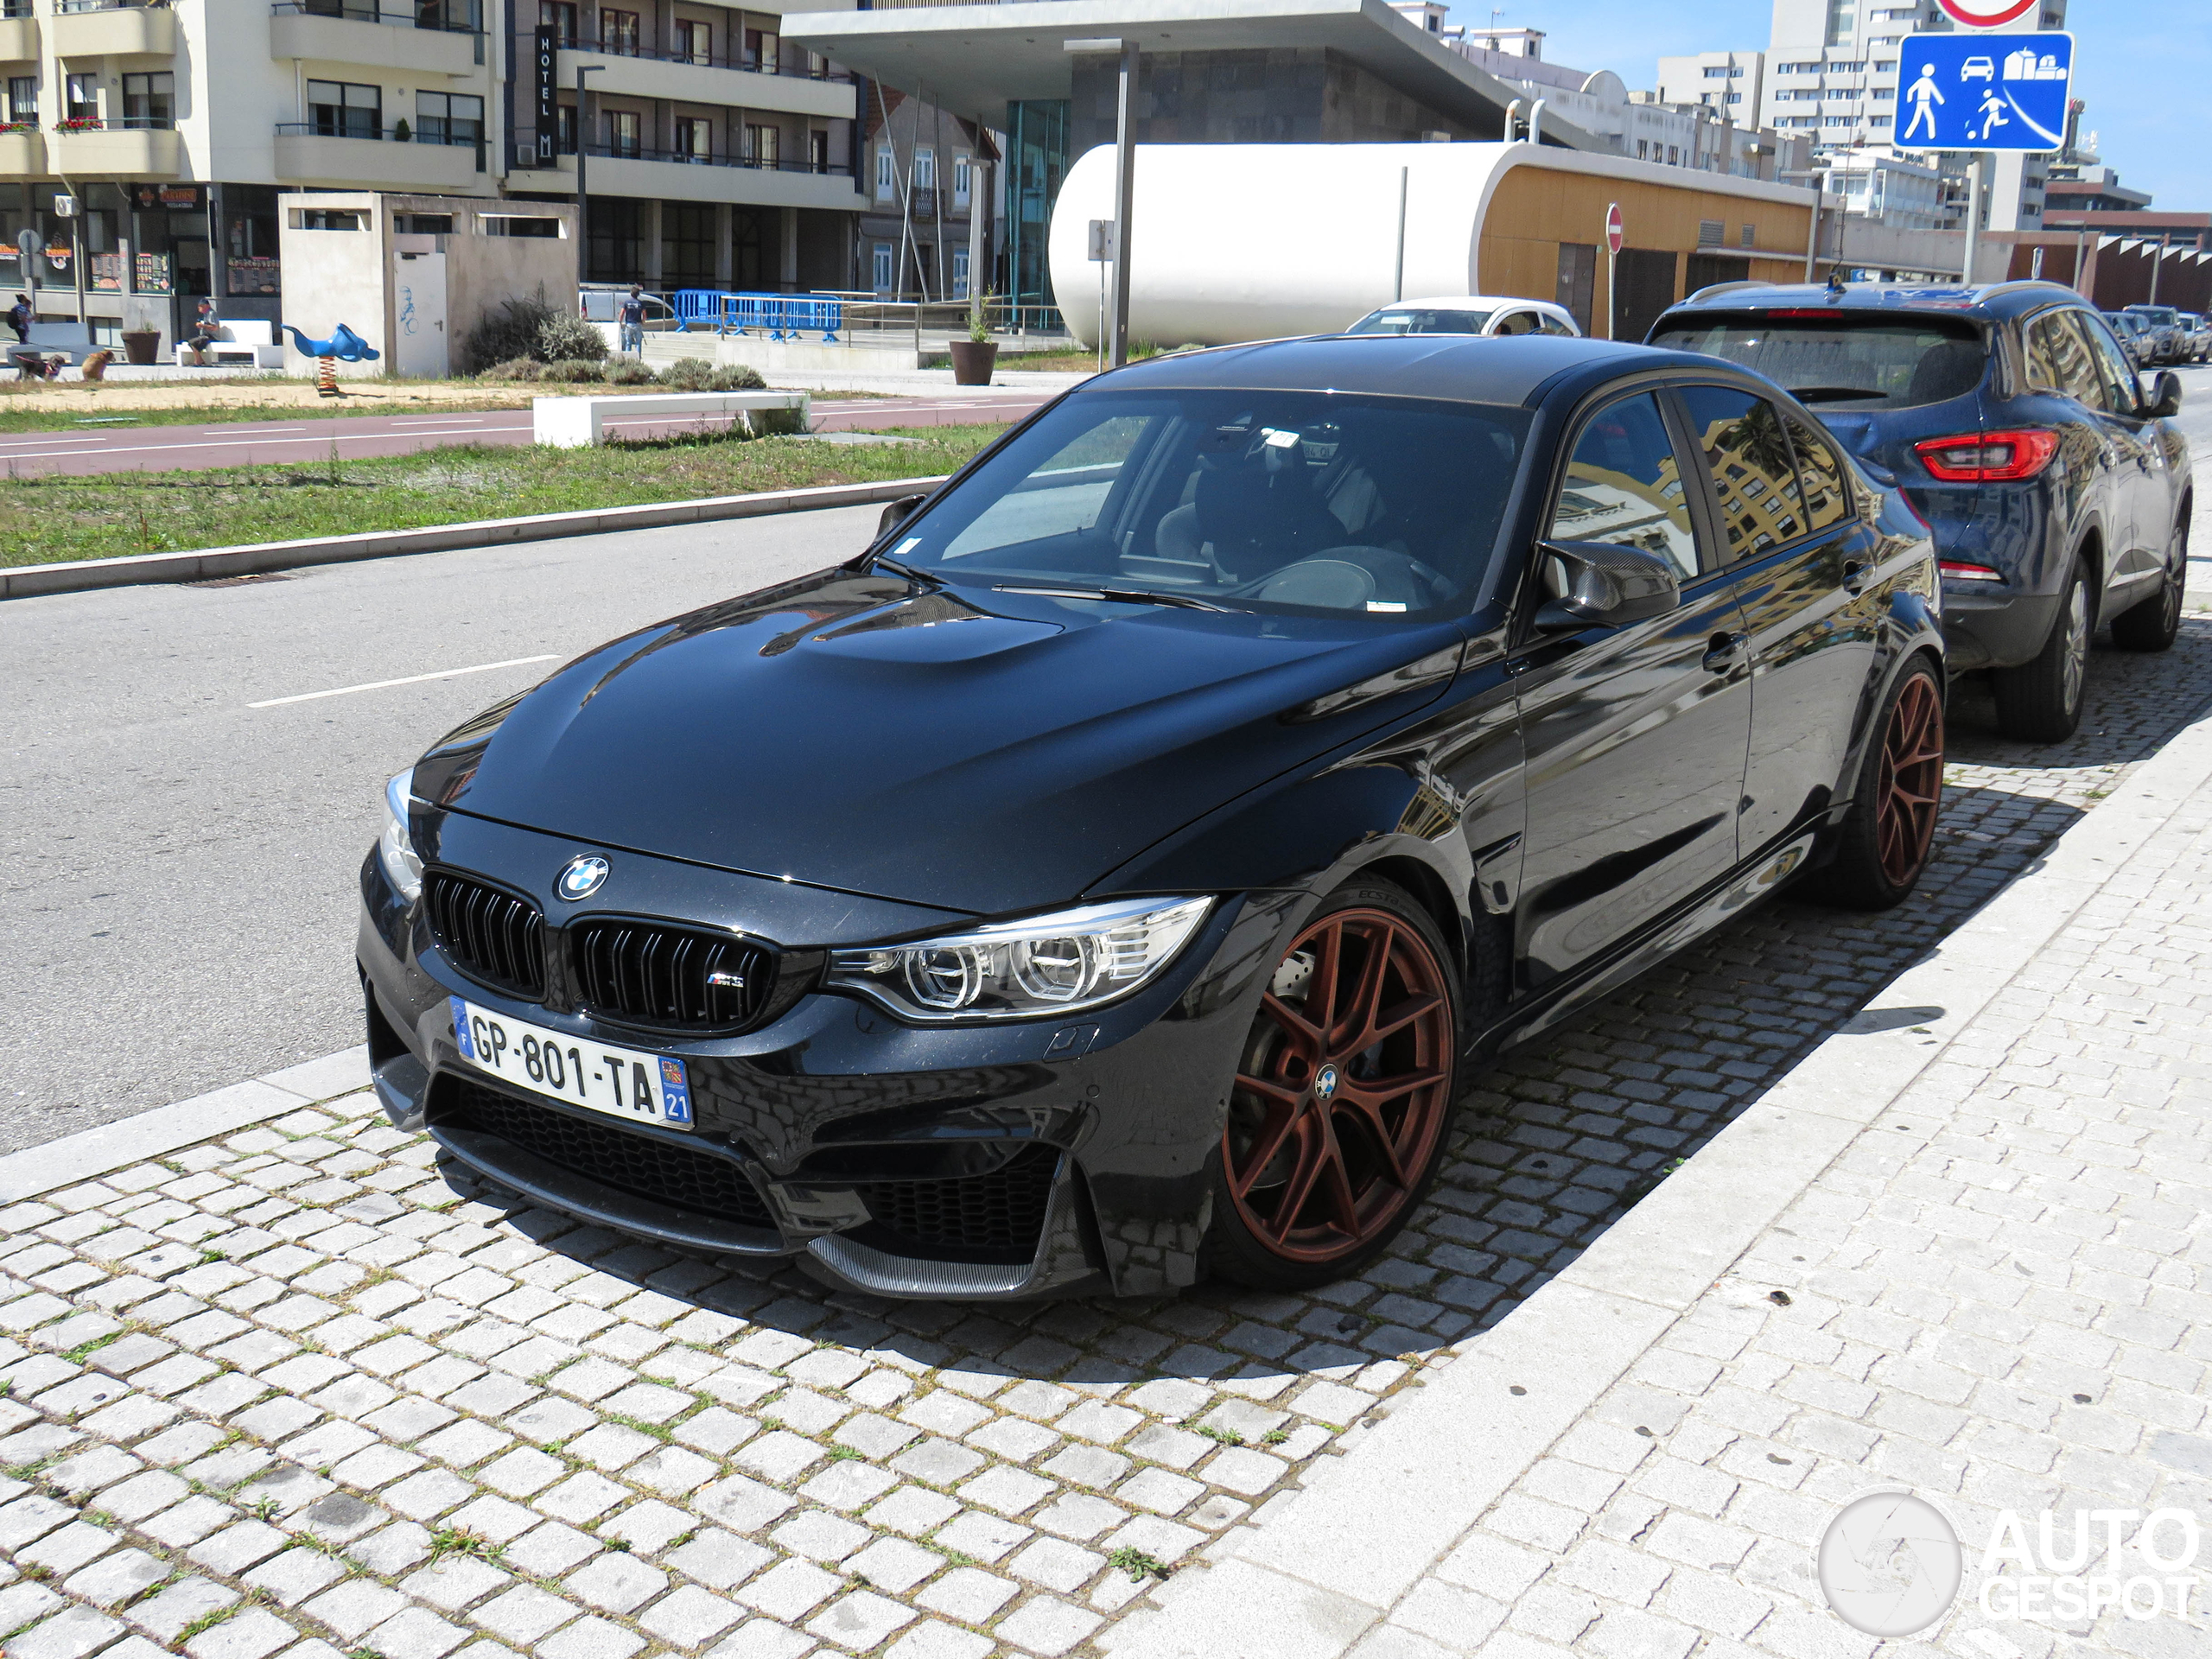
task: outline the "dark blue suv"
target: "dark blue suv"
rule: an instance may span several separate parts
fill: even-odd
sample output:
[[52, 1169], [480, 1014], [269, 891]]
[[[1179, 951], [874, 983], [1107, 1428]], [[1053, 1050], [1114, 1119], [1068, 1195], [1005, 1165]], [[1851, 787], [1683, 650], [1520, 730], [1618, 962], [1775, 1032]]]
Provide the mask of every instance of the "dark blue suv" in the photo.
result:
[[2180, 407], [2179, 379], [2163, 372], [2148, 396], [2104, 318], [2073, 289], [2042, 281], [1973, 286], [1731, 284], [1704, 289], [1662, 314], [1649, 334], [1649, 344], [1715, 355], [1759, 371], [1788, 388], [1863, 459], [1891, 472], [1932, 530], [1942, 565], [1945, 635], [1952, 671], [1991, 670], [2000, 727], [2007, 735], [2041, 742], [2063, 740], [2077, 728], [2090, 636], [2104, 623], [2122, 649], [2159, 652], [2172, 644], [2181, 616], [2191, 489], [2189, 449], [2169, 417]]

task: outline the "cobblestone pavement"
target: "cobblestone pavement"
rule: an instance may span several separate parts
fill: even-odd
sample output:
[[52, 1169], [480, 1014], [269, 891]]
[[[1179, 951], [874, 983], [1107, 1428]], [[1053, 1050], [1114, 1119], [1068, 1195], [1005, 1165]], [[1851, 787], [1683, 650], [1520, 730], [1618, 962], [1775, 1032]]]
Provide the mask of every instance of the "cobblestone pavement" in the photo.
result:
[[[2212, 1580], [2199, 1527], [2212, 1508], [2212, 925], [2204, 906], [2212, 854], [2212, 782], [2189, 799], [1688, 1312], [1492, 1504], [1355, 1653], [1357, 1659], [1567, 1659], [1568, 1651], [1643, 1659], [2197, 1659], [2212, 1651]], [[1936, 1500], [1965, 1546], [1965, 1583], [1948, 1621], [1914, 1638], [1878, 1642], [1833, 1616], [1815, 1580], [1815, 1554], [1833, 1519], [1858, 1495], [1884, 1487]], [[2020, 1518], [2012, 1560], [1983, 1560], [2005, 1510]]]
[[2163, 658], [2098, 652], [2088, 720], [2069, 744], [2032, 751], [1989, 739], [1986, 699], [1967, 683], [1955, 706], [1952, 787], [1938, 862], [1910, 906], [1874, 919], [1780, 902], [1759, 910], [1489, 1073], [1467, 1099], [1440, 1185], [1396, 1249], [1362, 1278], [1301, 1299], [1204, 1289], [1172, 1301], [995, 1308], [885, 1304], [644, 1247], [533, 1211], [507, 1212], [436, 1166], [429, 1143], [384, 1128], [360, 1092], [0, 1213], [0, 1626], [10, 1659], [185, 1651], [198, 1659], [528, 1654], [569, 1659], [702, 1651], [741, 1659], [883, 1651], [904, 1659], [1073, 1652], [1163, 1573], [1351, 1438], [1372, 1406], [1500, 1318], [1910, 961], [1996, 890], [2212, 696], [2212, 621], [2190, 620], [2183, 644]]

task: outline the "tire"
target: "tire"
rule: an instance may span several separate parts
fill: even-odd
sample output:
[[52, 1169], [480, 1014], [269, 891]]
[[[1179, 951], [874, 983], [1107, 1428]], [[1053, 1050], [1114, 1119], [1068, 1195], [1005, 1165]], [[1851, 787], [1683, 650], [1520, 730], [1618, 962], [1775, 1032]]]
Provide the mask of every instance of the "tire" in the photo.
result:
[[1945, 749], [1943, 688], [1937, 669], [1923, 656], [1910, 665], [1886, 697], [1846, 818], [1837, 833], [1834, 855], [1828, 865], [1808, 876], [1804, 897], [1840, 907], [1872, 912], [1890, 909], [1903, 902], [1918, 885], [1931, 855], [1933, 833], [1941, 806]]
[[[1444, 1152], [1456, 1091], [1461, 1039], [1460, 992], [1451, 955], [1433, 920], [1399, 887], [1360, 878], [1326, 899], [1280, 957], [1233, 1082], [1216, 1172], [1207, 1262], [1215, 1275], [1257, 1290], [1306, 1290], [1353, 1274], [1388, 1248], [1432, 1183]], [[1393, 1022], [1380, 1038], [1368, 1042], [1381, 1020]], [[1326, 995], [1328, 1006], [1316, 1016], [1314, 998]]]
[[2114, 618], [2111, 629], [2115, 645], [2132, 652], [2153, 652], [2169, 650], [2177, 636], [2183, 603], [2187, 566], [2188, 522], [2185, 517], [2177, 526], [2169, 548], [2169, 564], [2157, 593]]
[[2069, 573], [2049, 637], [2033, 658], [2019, 666], [1993, 670], [1992, 675], [1999, 730], [2008, 738], [2041, 743], [2063, 741], [2072, 735], [2080, 725], [2090, 639], [2094, 630], [2094, 601], [2084, 569], [2077, 563]]

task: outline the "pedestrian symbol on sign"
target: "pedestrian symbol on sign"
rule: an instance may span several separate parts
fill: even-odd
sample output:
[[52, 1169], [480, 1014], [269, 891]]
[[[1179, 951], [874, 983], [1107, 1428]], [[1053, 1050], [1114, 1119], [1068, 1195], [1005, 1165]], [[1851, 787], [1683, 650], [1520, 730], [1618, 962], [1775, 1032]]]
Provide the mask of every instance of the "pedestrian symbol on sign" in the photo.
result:
[[1910, 123], [1901, 136], [1900, 142], [1910, 141], [1924, 123], [1927, 138], [1932, 143], [1936, 139], [1936, 125], [1933, 106], [1946, 102], [1937, 84], [1933, 65], [1923, 63], [1918, 78], [1907, 91], [1906, 98], [1915, 106]]

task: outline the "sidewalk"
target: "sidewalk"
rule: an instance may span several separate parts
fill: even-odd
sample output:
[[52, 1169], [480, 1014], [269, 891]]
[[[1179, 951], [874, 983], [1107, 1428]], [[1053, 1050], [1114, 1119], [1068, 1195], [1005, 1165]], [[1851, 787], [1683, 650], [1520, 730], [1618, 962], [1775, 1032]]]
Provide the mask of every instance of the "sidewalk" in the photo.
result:
[[[1254, 1526], [1238, 1529], [1100, 1643], [1115, 1659], [1561, 1658], [1569, 1650], [1630, 1659], [1763, 1655], [1803, 1659], [1942, 1651], [2001, 1659], [2065, 1652], [2178, 1659], [2212, 1652], [2212, 1550], [2197, 1550], [2188, 1617], [2171, 1591], [2159, 1617], [2007, 1618], [2026, 1586], [1984, 1586], [1982, 1549], [2006, 1510], [2036, 1548], [2041, 1511], [2056, 1511], [2059, 1556], [2072, 1553], [2077, 1513], [2117, 1514], [2117, 1579], [2156, 1574], [2183, 1537], [2177, 1521], [2145, 1550], [2142, 1516], [2179, 1510], [2212, 1535], [2212, 721], [2179, 736], [2022, 881], [1890, 990], [1546, 1287]], [[1883, 1645], [1834, 1616], [1813, 1574], [1823, 1534], [1845, 1504], [1870, 1490], [1908, 1491], [1938, 1505], [1964, 1545], [1965, 1580], [1950, 1616], [1907, 1644]]]

